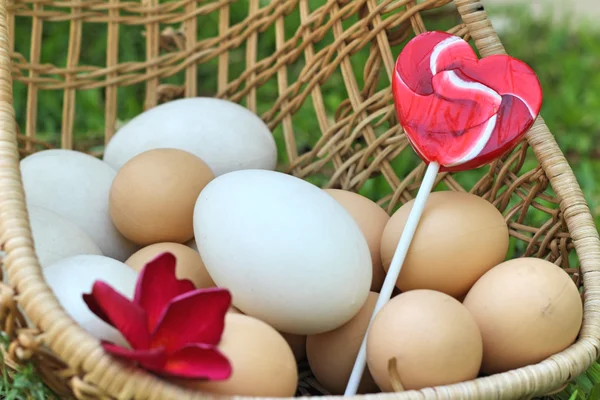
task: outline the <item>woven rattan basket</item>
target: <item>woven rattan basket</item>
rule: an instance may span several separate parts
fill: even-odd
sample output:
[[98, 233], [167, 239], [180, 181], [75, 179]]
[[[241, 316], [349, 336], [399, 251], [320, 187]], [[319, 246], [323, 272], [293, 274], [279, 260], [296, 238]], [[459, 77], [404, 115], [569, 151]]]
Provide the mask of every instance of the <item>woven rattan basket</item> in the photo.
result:
[[[141, 106], [148, 108], [175, 98], [187, 96], [215, 96], [240, 102], [261, 116], [277, 136], [282, 162], [279, 169], [327, 187], [361, 190], [375, 184], [382, 195], [375, 199], [389, 212], [414, 197], [424, 171], [396, 121], [389, 81], [396, 56], [407, 39], [433, 25], [441, 13], [456, 13], [458, 24], [441, 28], [472, 41], [482, 57], [505, 52], [480, 0], [245, 0], [173, 0], [169, 1], [73, 0], [0, 0], [0, 219], [3, 266], [12, 285], [0, 286], [0, 321], [11, 342], [3, 357], [6, 366], [13, 368], [21, 362], [32, 361], [45, 381], [61, 398], [98, 399], [181, 399], [205, 397], [169, 384], [145, 372], [127, 368], [103, 352], [98, 342], [68, 318], [46, 285], [34, 250], [19, 170], [19, 158], [42, 148], [60, 147], [92, 152], [102, 151], [73, 133], [87, 130], [85, 123], [77, 128], [79, 93], [96, 90], [103, 97], [96, 116], [105, 120], [103, 142], [107, 142], [118, 127], [119, 118], [131, 118], [118, 102], [122, 88], [139, 88]], [[587, 369], [598, 358], [600, 331], [597, 315], [600, 302], [600, 241], [590, 213], [573, 173], [541, 117], [514, 151], [478, 171], [477, 179], [463, 179], [463, 174], [439, 174], [439, 184], [450, 190], [466, 190], [488, 199], [505, 214], [518, 256], [533, 256], [547, 259], [567, 269], [584, 293], [584, 324], [577, 342], [566, 350], [538, 364], [468, 382], [414, 392], [372, 395], [372, 399], [437, 398], [530, 398], [550, 393]], [[68, 23], [70, 35], [64, 38], [64, 63], [54, 66], [41, 59], [48, 27]], [[57, 103], [62, 102], [61, 132], [40, 137], [37, 126], [44, 111], [38, 107], [38, 97], [52, 95]], [[84, 61], [87, 49], [98, 41], [95, 29], [104, 29], [108, 39], [104, 60]], [[131, 60], [117, 45], [135, 37], [145, 48], [146, 59]], [[30, 26], [31, 44], [29, 50], [15, 49], [15, 33], [20, 26]], [[307, 371], [301, 378], [298, 395], [317, 394], [311, 387], [312, 379]], [[298, 113], [308, 111], [321, 132], [307, 132]], [[344, 101], [331, 104], [326, 95], [333, 89], [346, 93]], [[246, 17], [234, 22], [232, 8], [243, 7]], [[270, 54], [260, 54], [257, 42], [270, 41]], [[13, 103], [13, 90], [25, 93], [26, 102]], [[215, 87], [203, 85], [209, 73], [215, 76]], [[356, 55], [362, 54], [366, 62], [357, 64]], [[26, 326], [23, 312], [33, 325]]]

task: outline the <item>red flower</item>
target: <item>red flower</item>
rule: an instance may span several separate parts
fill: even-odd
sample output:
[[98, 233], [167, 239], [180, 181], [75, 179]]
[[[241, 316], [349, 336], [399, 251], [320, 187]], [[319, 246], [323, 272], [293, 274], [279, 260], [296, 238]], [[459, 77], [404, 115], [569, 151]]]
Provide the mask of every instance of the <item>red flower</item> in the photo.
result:
[[125, 297], [104, 282], [96, 281], [93, 286], [92, 293], [83, 295], [83, 299], [93, 313], [120, 331], [133, 349], [128, 349], [106, 341], [102, 341], [103, 348], [113, 355], [136, 362], [141, 366], [153, 372], [174, 377], [217, 380], [228, 379], [232, 370], [229, 360], [217, 349], [224, 327], [225, 315], [231, 303], [231, 295], [227, 290], [219, 288], [197, 289], [190, 280], [178, 280], [175, 275], [176, 258], [172, 253], [163, 253], [147, 264], [139, 274], [133, 301]]
[[539, 113], [542, 101], [541, 86], [533, 70], [523, 62], [506, 55], [495, 55], [479, 59], [467, 42], [460, 38], [444, 32], [433, 31], [418, 35], [406, 45], [397, 60], [392, 84], [398, 118], [416, 152], [427, 162], [437, 161], [441, 166], [441, 171], [454, 171], [476, 168], [503, 154], [517, 143], [531, 126]]

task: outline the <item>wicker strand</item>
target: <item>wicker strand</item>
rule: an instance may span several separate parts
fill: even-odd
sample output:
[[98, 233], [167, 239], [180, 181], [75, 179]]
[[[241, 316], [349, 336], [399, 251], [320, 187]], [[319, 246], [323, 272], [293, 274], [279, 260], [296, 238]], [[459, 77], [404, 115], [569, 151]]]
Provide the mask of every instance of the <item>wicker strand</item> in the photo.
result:
[[[104, 137], [106, 144], [110, 139], [115, 131], [117, 116], [117, 100], [118, 92], [116, 84], [109, 84], [106, 89], [105, 112], [105, 130]], [[107, 35], [107, 68], [111, 69], [118, 64], [119, 32], [119, 25], [115, 22], [108, 22]], [[110, 16], [115, 20], [118, 16], [119, 11], [117, 7], [119, 0], [109, 0], [110, 4], [116, 6], [109, 11]], [[116, 79], [116, 72], [107, 74], [107, 81]]]
[[[197, 64], [191, 63], [186, 67], [185, 78], [185, 97], [195, 97], [197, 94]], [[197, 22], [197, 18], [191, 18], [185, 22], [185, 42], [188, 49], [194, 48], [196, 44]], [[186, 7], [186, 13], [191, 14], [195, 14], [197, 7], [197, 2], [191, 2]]]
[[[218, 83], [218, 87], [217, 89], [219, 94], [224, 92], [229, 81], [229, 58], [227, 52], [220, 52], [218, 59], [218, 71], [217, 75]], [[223, 38], [223, 39], [227, 39], [226, 33], [229, 28], [229, 6], [226, 4], [220, 8], [219, 13], [219, 36]]]
[[[158, 4], [158, 0], [142, 0], [145, 5], [147, 5], [149, 20], [147, 24], [145, 33], [146, 37], [146, 60], [152, 60], [158, 57], [159, 47], [159, 29], [158, 22], [152, 18], [156, 13], [156, 9]], [[146, 82], [146, 96], [144, 105], [144, 109], [148, 109], [153, 107], [157, 104], [158, 96], [157, 90], [159, 82], [158, 77], [158, 69], [156, 65], [150, 64], [147, 69], [148, 73], [151, 77]]]
[[[25, 135], [29, 138], [34, 138], [36, 134], [37, 119], [37, 102], [38, 88], [33, 82], [27, 85], [27, 101], [26, 130]], [[30, 62], [34, 64], [39, 64], [41, 55], [41, 50], [43, 23], [39, 17], [33, 17], [32, 22], [31, 38], [30, 57]], [[35, 12], [41, 13], [43, 6], [41, 3], [37, 3], [33, 6]], [[31, 69], [29, 75], [30, 80], [35, 80], [37, 76], [37, 71]], [[26, 145], [26, 150], [30, 151], [33, 147], [29, 141]]]
[[[64, 91], [62, 121], [61, 147], [67, 149], [73, 149], [73, 133], [76, 104], [76, 90], [71, 88]], [[73, 20], [70, 22], [69, 43], [67, 54], [67, 68], [70, 69], [78, 65], [81, 50], [82, 32], [82, 23], [78, 16], [81, 10], [78, 6], [72, 9]], [[67, 83], [72, 82], [74, 77], [70, 73], [66, 78]]]
[[[254, 71], [257, 57], [257, 52], [258, 32], [253, 31], [246, 42], [246, 70]], [[256, 88], [253, 84], [250, 88], [246, 97], [246, 107], [250, 110], [255, 113], [257, 112], [257, 94]], [[255, 17], [259, 9], [259, 0], [249, 0], [249, 18]], [[250, 82], [251, 81], [256, 79], [256, 73], [252, 72], [249, 77]]]

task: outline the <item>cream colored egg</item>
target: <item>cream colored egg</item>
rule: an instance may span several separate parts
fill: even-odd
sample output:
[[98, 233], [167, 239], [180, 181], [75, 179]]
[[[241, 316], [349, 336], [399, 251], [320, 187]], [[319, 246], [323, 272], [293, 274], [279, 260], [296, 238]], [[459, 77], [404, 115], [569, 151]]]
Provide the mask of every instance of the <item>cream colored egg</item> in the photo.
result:
[[78, 255], [59, 260], [43, 269], [44, 278], [59, 302], [68, 314], [84, 329], [97, 338], [114, 342], [127, 347], [127, 343], [121, 333], [91, 312], [81, 296], [85, 293], [91, 293], [94, 282], [98, 280], [104, 281], [127, 298], [132, 299], [134, 294], [138, 273], [130, 267], [116, 260], [100, 255]]
[[550, 262], [539, 258], [524, 257], [507, 261], [497, 265], [480, 278], [466, 296], [464, 304], [475, 318], [482, 333], [484, 349], [482, 371], [488, 374], [499, 373], [537, 363], [565, 349], [575, 341], [582, 324], [583, 306], [579, 291], [565, 270]]
[[383, 284], [385, 273], [382, 264], [380, 252], [382, 235], [386, 225], [390, 217], [380, 206], [368, 198], [356, 193], [350, 191], [335, 189], [326, 189], [325, 191], [335, 198], [349, 213], [354, 219], [358, 225], [366, 239], [371, 253], [373, 276], [371, 287], [371, 291], [379, 292]]
[[[357, 356], [378, 298], [378, 293], [370, 292], [367, 300], [357, 315], [348, 322], [337, 329], [319, 334], [308, 336], [306, 343], [306, 351], [311, 370], [322, 385], [333, 394], [343, 395], [349, 379]], [[375, 393], [379, 390], [367, 368], [363, 374], [358, 390], [358, 394]]]
[[58, 149], [40, 151], [24, 158], [20, 163], [20, 167], [27, 203], [47, 209], [72, 222], [88, 234], [104, 255], [122, 261], [131, 255], [138, 247], [121, 235], [112, 222], [109, 212], [109, 191], [116, 173], [111, 167], [94, 157], [78, 151]]
[[138, 244], [143, 245], [165, 242], [174, 242], [183, 243], [193, 238], [193, 208], [200, 192], [214, 176], [209, 167], [199, 158], [189, 152], [177, 149], [151, 149], [132, 158], [118, 171], [110, 190], [109, 210], [113, 222], [117, 228], [125, 237]]
[[[306, 357], [306, 345], [307, 335], [288, 334], [290, 333], [279, 332], [286, 341], [292, 350], [297, 361], [303, 361]], [[228, 313], [243, 314], [240, 310], [233, 306], [230, 306]]]
[[192, 281], [197, 288], [203, 288], [214, 287], [215, 285], [207, 271], [198, 253], [190, 248], [180, 243], [167, 242], [165, 243], [158, 243], [147, 246], [139, 250], [124, 262], [139, 272], [143, 269], [145, 265], [164, 252], [170, 252], [176, 257], [176, 277], [179, 279], [188, 279]]
[[36, 253], [42, 268], [62, 259], [81, 254], [102, 255], [101, 251], [86, 232], [70, 221], [51, 211], [34, 205], [28, 205], [28, 211], [34, 244]]
[[194, 212], [194, 232], [202, 260], [217, 286], [229, 288], [233, 304], [244, 313], [264, 321], [279, 331], [301, 335], [320, 333], [340, 326], [352, 318], [362, 307], [368, 295], [372, 277], [372, 266], [368, 244], [354, 220], [334, 198], [316, 186], [298, 178], [278, 172], [261, 170], [241, 170], [218, 176], [205, 187], [198, 198]]
[[183, 381], [177, 380], [179, 384], [205, 392], [221, 395], [231, 395], [261, 397], [294, 397], [298, 381], [298, 372], [294, 354], [285, 339], [271, 327], [262, 321], [242, 314], [227, 313], [225, 321], [225, 328], [218, 347], [229, 360], [232, 366], [232, 374], [229, 379], [222, 381]]
[[394, 388], [389, 370], [390, 359], [396, 359], [396, 371], [402, 386], [405, 390], [416, 390], [439, 385], [451, 384], [473, 379], [478, 375], [482, 359], [482, 338], [476, 322], [467, 309], [457, 300], [443, 293], [431, 290], [411, 290], [392, 298], [377, 314], [368, 332], [367, 341], [367, 362], [369, 370], [380, 389], [385, 392], [391, 392]]
[[[415, 289], [428, 289], [440, 291], [458, 299], [463, 297], [477, 280], [487, 271], [505, 259], [509, 244], [509, 235], [507, 223], [498, 209], [488, 201], [473, 194], [454, 191], [440, 191], [430, 193], [398, 278], [396, 285], [403, 292]], [[415, 200], [411, 200], [398, 209], [391, 217], [384, 230], [381, 241], [381, 254], [384, 270], [388, 270]]]
[[277, 151], [272, 134], [266, 124], [255, 114], [239, 104], [226, 100], [207, 97], [197, 97], [174, 100], [154, 107], [136, 116], [117, 131], [107, 145], [103, 160], [118, 171], [130, 159], [139, 154], [148, 150], [158, 148], [175, 148], [191, 152], [207, 163], [216, 176], [235, 170], [246, 169], [263, 169], [274, 170], [276, 165]]

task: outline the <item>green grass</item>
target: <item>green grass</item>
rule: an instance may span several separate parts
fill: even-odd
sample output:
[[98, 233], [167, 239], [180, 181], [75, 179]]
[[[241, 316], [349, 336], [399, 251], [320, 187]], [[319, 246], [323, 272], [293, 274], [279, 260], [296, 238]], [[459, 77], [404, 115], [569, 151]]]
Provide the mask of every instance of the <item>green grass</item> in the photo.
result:
[[[494, 9], [490, 11], [493, 16], [507, 15], [511, 20], [511, 25], [520, 28], [500, 33], [501, 39], [510, 54], [527, 62], [538, 73], [544, 92], [543, 117], [556, 138], [573, 169], [597, 223], [600, 223], [600, 143], [600, 76], [597, 72], [600, 68], [600, 30], [585, 28], [573, 30], [566, 26], [553, 23], [549, 15], [536, 21], [520, 9]], [[99, 150], [103, 133], [104, 101], [102, 90], [84, 90], [77, 93], [77, 116], [75, 122], [77, 140], [97, 144]], [[1, 398], [42, 398], [47, 393], [30, 365], [15, 373], [4, 372], [0, 394]], [[58, 91], [46, 91], [39, 94], [37, 126], [40, 138], [56, 143], [62, 112], [62, 97]], [[42, 62], [65, 66], [65, 41], [68, 36], [69, 26], [67, 22], [45, 24]], [[596, 365], [553, 398], [564, 400], [600, 399], [600, 366]], [[86, 25], [84, 31], [85, 36], [97, 39], [83, 42], [82, 64], [102, 65], [104, 61], [106, 28]], [[119, 62], [145, 59], [144, 39], [135, 28], [123, 26], [120, 33]], [[119, 89], [119, 117], [126, 121], [142, 111], [143, 99], [143, 84]], [[294, 119], [299, 145], [314, 143], [314, 134], [319, 128], [312, 114], [303, 107]], [[335, 109], [345, 96], [341, 74], [335, 74], [323, 88], [324, 101], [329, 109]], [[16, 50], [29, 56], [30, 21], [17, 19]], [[211, 71], [215, 63], [199, 67], [199, 94], [214, 92], [217, 78]], [[23, 84], [15, 83], [15, 107], [19, 124], [23, 127], [25, 122], [26, 89]], [[264, 102], [257, 105], [259, 113], [266, 111], [277, 90], [276, 81], [271, 80], [259, 91]], [[234, 62], [231, 69], [232, 77], [244, 68], [244, 48], [230, 55]], [[273, 39], [259, 41], [259, 54], [269, 54], [275, 46], [273, 32], [268, 30], [265, 36]], [[352, 56], [355, 72], [360, 79], [369, 51]], [[365, 194], [381, 198], [382, 183], [374, 179], [364, 187]], [[201, 24], [202, 35], [215, 35], [217, 19]], [[410, 158], [401, 157], [394, 165], [400, 174], [412, 167]], [[459, 21], [426, 21], [429, 29], [448, 28]], [[473, 183], [479, 175], [475, 172], [463, 176], [467, 183]], [[183, 82], [182, 73], [166, 80], [178, 84]], [[286, 22], [286, 27], [291, 28], [298, 22], [293, 14]], [[231, 18], [235, 21], [244, 17], [233, 12]], [[281, 145], [281, 130], [276, 130], [275, 135]], [[279, 158], [285, 161], [287, 155], [282, 151]], [[290, 77], [299, 72], [291, 68]], [[290, 29], [286, 38], [294, 33]], [[523, 250], [515, 247], [514, 253]], [[317, 5], [321, 0], [312, 0]]]
[[[2, 368], [2, 376], [0, 380], [0, 398], [4, 400], [55, 400], [59, 398], [42, 382], [32, 363], [27, 363], [16, 371], [11, 370], [7, 368]], [[10, 339], [2, 332], [0, 332], [0, 344], [7, 350]], [[3, 356], [0, 352], [0, 362], [3, 362]]]
[[559, 393], [553, 396], [554, 399], [561, 400], [596, 400], [600, 399], [600, 366], [597, 362], [583, 374], [576, 378], [574, 382], [569, 384], [567, 388]]
[[17, 371], [8, 371], [4, 368], [2, 379], [0, 383], [0, 397], [4, 400], [42, 400], [57, 399], [42, 381], [36, 373], [33, 364], [28, 364]]

